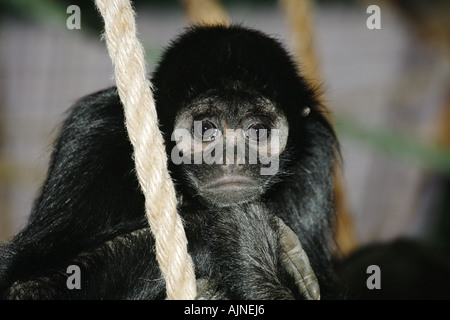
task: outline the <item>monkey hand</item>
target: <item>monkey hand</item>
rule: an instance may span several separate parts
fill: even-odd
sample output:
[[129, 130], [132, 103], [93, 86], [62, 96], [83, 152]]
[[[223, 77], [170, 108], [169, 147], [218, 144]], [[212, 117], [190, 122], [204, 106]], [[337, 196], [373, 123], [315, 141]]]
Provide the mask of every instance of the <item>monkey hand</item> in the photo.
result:
[[281, 257], [283, 263], [288, 273], [294, 277], [296, 284], [299, 288], [300, 292], [309, 300], [320, 300], [320, 291], [319, 284], [314, 272], [311, 267], [306, 253], [303, 249], [299, 239], [295, 233], [278, 217], [274, 217], [273, 219], [277, 225], [279, 240], [282, 252]]

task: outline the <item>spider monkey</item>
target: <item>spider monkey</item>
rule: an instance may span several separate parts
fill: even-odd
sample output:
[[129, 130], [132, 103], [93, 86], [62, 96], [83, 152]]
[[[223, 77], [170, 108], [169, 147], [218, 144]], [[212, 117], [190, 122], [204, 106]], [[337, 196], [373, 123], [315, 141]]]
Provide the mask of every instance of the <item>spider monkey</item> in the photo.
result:
[[[211, 164], [169, 161], [169, 170], [176, 188], [179, 212], [183, 220], [197, 279], [207, 280], [210, 297], [229, 299], [304, 299], [305, 295], [282, 260], [280, 221], [291, 230], [300, 241], [318, 280], [322, 298], [331, 298], [335, 279], [332, 260], [334, 207], [333, 202], [333, 167], [337, 157], [338, 143], [334, 132], [323, 113], [316, 88], [301, 76], [296, 64], [279, 41], [260, 32], [241, 26], [189, 27], [169, 45], [151, 78], [160, 125], [165, 141], [169, 160], [175, 149], [185, 160], [192, 160], [197, 154], [214, 149], [211, 154], [219, 162]], [[153, 237], [147, 225], [144, 212], [144, 200], [134, 170], [133, 152], [124, 123], [123, 107], [114, 86], [80, 99], [72, 108], [55, 143], [46, 180], [32, 210], [27, 226], [0, 248], [0, 299], [162, 299], [166, 297], [165, 284], [156, 261]], [[69, 290], [66, 285], [68, 265], [78, 265], [81, 271], [81, 288]], [[248, 163], [251, 151], [261, 155], [264, 148], [268, 150], [269, 162]], [[178, 130], [187, 133], [192, 143], [182, 146], [172, 136]], [[240, 144], [243, 157], [224, 151], [237, 149]], [[270, 174], [262, 174], [262, 169], [275, 168]]]

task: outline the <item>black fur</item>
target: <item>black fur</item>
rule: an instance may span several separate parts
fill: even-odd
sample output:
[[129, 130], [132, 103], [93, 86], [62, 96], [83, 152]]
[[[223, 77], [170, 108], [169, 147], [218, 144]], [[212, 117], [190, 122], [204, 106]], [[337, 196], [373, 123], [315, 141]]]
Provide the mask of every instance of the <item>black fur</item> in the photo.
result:
[[[231, 90], [237, 94], [254, 93], [269, 99], [289, 121], [289, 133], [287, 145], [281, 157], [280, 169], [269, 188], [256, 202], [223, 208], [206, 206], [187, 191], [185, 178], [178, 167], [169, 164], [181, 200], [180, 213], [184, 219], [190, 254], [194, 260], [197, 278], [214, 279], [223, 298], [244, 299], [278, 299], [301, 298], [291, 278], [280, 264], [276, 229], [270, 217], [277, 214], [298, 235], [319, 279], [323, 298], [329, 298], [334, 281], [334, 273], [331, 261], [333, 209], [333, 168], [337, 143], [332, 129], [321, 112], [315, 90], [298, 74], [295, 64], [278, 42], [257, 31], [234, 26], [230, 27], [198, 27], [190, 29], [170, 45], [152, 78], [159, 118], [169, 153], [174, 144], [170, 139], [176, 113], [207, 91], [225, 92]], [[152, 236], [146, 227], [143, 198], [135, 176], [132, 149], [125, 130], [123, 111], [115, 87], [82, 98], [74, 107], [64, 124], [55, 146], [47, 179], [33, 209], [28, 225], [0, 250], [0, 299], [27, 298], [38, 299], [49, 298], [161, 299], [165, 297], [165, 287], [155, 259]], [[81, 267], [82, 289], [69, 290], [66, 286], [66, 267], [73, 264]], [[306, 118], [302, 116], [304, 106], [312, 110]]]
[[[371, 244], [357, 250], [344, 260], [339, 262], [336, 269], [339, 276], [339, 289], [343, 298], [348, 299], [373, 300], [450, 300], [450, 259], [449, 254], [419, 241], [405, 238], [388, 242]], [[367, 282], [374, 283], [370, 278], [374, 273], [367, 268], [373, 265], [379, 267], [379, 289], [369, 289]]]

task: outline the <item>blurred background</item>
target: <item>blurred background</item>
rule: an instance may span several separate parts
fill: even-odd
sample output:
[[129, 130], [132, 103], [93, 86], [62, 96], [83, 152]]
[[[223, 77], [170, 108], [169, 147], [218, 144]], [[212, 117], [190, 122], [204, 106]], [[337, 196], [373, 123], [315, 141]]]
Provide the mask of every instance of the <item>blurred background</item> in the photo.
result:
[[[324, 87], [324, 97], [341, 142], [343, 162], [339, 193], [340, 213], [346, 223], [341, 227], [342, 245], [346, 254], [366, 244], [386, 242], [401, 237], [413, 238], [444, 252], [450, 252], [450, 1], [416, 1], [348, 1], [312, 1], [309, 14], [319, 75]], [[103, 23], [91, 0], [2, 0], [0, 27], [0, 242], [6, 241], [23, 227], [45, 176], [53, 142], [68, 109], [78, 98], [113, 84], [113, 70], [101, 35]], [[192, 11], [187, 6], [188, 1], [135, 0], [138, 28], [146, 49], [149, 72], [154, 69], [165, 46], [192, 21]], [[295, 22], [285, 1], [238, 1], [224, 0], [220, 3], [232, 22], [261, 30], [278, 38], [295, 55]], [[366, 25], [371, 14], [366, 12], [370, 4], [377, 4], [381, 10], [381, 29], [370, 30]], [[65, 12], [70, 4], [80, 7], [81, 29], [68, 29], [66, 23], [72, 12]]]

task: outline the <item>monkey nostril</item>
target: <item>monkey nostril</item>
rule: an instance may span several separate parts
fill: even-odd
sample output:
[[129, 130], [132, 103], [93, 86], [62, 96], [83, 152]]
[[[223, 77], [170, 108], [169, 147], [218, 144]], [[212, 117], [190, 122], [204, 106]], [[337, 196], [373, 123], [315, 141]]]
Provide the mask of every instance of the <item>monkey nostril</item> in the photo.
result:
[[225, 163], [221, 165], [221, 168], [225, 175], [227, 175], [232, 172], [237, 168], [237, 165], [234, 163]]
[[229, 162], [225, 162], [219, 166], [222, 174], [224, 177], [228, 176], [232, 176], [239, 175], [239, 174], [244, 166], [244, 164], [237, 164], [235, 159], [231, 161], [227, 161], [229, 160], [227, 159], [224, 160]]
[[229, 155], [231, 156], [226, 155], [224, 158], [224, 161], [222, 165], [223, 168], [228, 170], [235, 167], [242, 167], [244, 164], [245, 166], [245, 158], [243, 157], [241, 158], [237, 155]]

